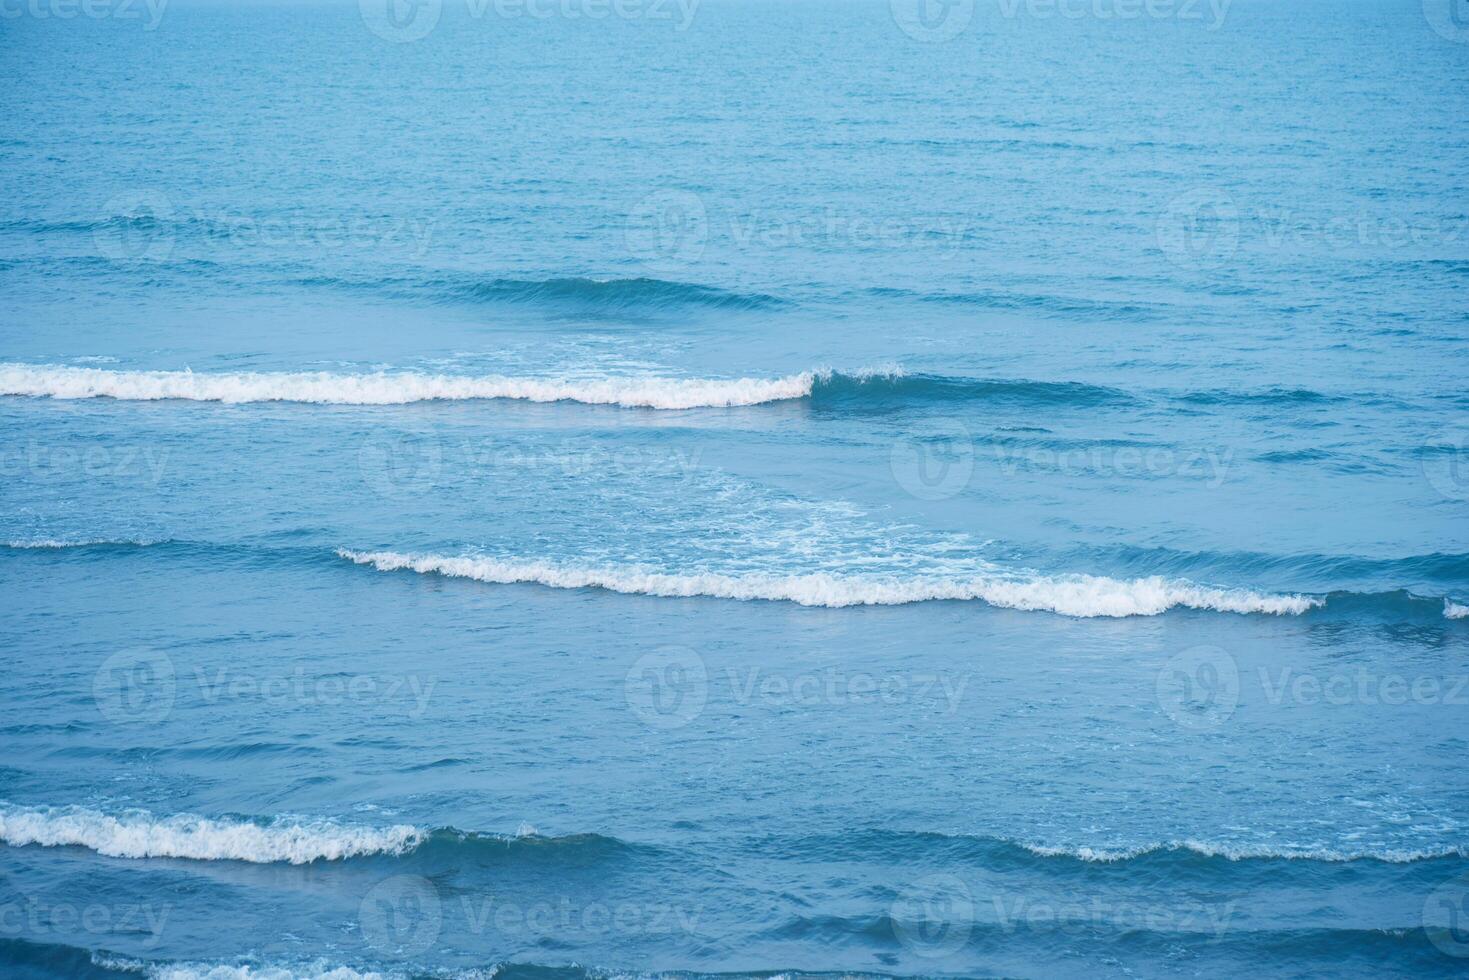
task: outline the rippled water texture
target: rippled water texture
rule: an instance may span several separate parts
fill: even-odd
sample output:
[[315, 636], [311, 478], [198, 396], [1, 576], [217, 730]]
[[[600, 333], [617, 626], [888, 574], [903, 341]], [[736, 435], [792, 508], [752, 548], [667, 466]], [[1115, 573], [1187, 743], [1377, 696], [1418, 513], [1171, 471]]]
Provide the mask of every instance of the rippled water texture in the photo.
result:
[[1469, 965], [1469, 210], [1469, 14], [1458, 0], [1079, 2], [436, 1], [314, 4], [25, 0], [0, 10], [0, 506], [0, 972], [9, 977], [245, 978], [736, 976], [1456, 976]]

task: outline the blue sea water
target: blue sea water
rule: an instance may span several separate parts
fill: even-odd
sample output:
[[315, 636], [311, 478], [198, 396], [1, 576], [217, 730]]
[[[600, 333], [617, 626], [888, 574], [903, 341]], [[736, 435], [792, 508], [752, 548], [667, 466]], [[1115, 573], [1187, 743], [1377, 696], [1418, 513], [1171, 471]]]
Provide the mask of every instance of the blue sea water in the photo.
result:
[[920, 976], [1453, 976], [1469, 965], [1469, 13], [1447, 0], [866, 2], [439, 0], [312, 4], [27, 0], [0, 6], [0, 427], [0, 972], [7, 976], [303, 977]]

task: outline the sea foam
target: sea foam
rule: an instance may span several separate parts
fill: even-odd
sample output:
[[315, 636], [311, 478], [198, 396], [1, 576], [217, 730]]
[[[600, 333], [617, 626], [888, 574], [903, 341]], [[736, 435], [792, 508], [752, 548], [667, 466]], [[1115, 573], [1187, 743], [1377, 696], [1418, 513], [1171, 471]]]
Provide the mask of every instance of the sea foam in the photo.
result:
[[[106, 969], [140, 974], [152, 980], [395, 980], [404, 974], [373, 971], [361, 971], [348, 967], [331, 965], [322, 960], [297, 964], [225, 964], [178, 962], [150, 962], [94, 953], [93, 963]], [[491, 974], [480, 974], [487, 979]]]
[[1469, 618], [1469, 606], [1456, 603], [1446, 598], [1444, 606], [1443, 615], [1449, 619], [1460, 619]]
[[36, 538], [34, 539], [17, 539], [4, 542], [3, 547], [12, 550], [63, 550], [109, 546], [126, 547], [149, 547], [163, 542], [155, 539], [116, 539], [98, 538], [65, 540], [61, 539]]
[[598, 567], [480, 557], [415, 556], [393, 552], [361, 552], [342, 549], [338, 556], [384, 571], [409, 570], [498, 584], [531, 583], [566, 589], [594, 587], [620, 593], [670, 597], [704, 596], [744, 600], [779, 600], [810, 606], [894, 605], [936, 600], [979, 600], [998, 607], [1052, 612], [1075, 617], [1155, 616], [1177, 606], [1236, 613], [1298, 614], [1323, 603], [1322, 599], [1298, 595], [1267, 594], [1241, 589], [1223, 589], [1156, 577], [1123, 580], [1085, 575], [1014, 577], [985, 573], [970, 577], [886, 577], [815, 573], [787, 575], [748, 573], [736, 575], [701, 572], [674, 574], [635, 567]]
[[12, 846], [81, 846], [110, 857], [137, 858], [163, 857], [208, 860], [303, 864], [318, 860], [336, 860], [373, 854], [402, 855], [419, 845], [427, 835], [419, 828], [403, 825], [383, 827], [349, 826], [326, 820], [277, 819], [265, 824], [229, 819], [213, 819], [186, 814], [160, 818], [139, 809], [113, 815], [81, 807], [21, 806], [0, 802], [0, 840]]
[[356, 405], [390, 405], [439, 400], [511, 399], [541, 402], [571, 401], [591, 404], [673, 410], [712, 407], [746, 406], [808, 397], [822, 372], [811, 371], [770, 379], [723, 379], [658, 377], [534, 378], [493, 375], [469, 376], [404, 372], [361, 374], [337, 374], [321, 372], [262, 373], [196, 373], [189, 371], [117, 371], [63, 366], [0, 363], [0, 395], [74, 399], [104, 397], [122, 400], [185, 400], [229, 403], [286, 402]]
[[1381, 848], [1377, 849], [1339, 849], [1319, 846], [1255, 845], [1240, 843], [1214, 843], [1191, 840], [1182, 840], [1119, 848], [1065, 847], [1023, 844], [1024, 849], [1040, 857], [1064, 857], [1087, 862], [1111, 863], [1128, 861], [1151, 855], [1186, 852], [1205, 857], [1223, 858], [1232, 861], [1253, 860], [1301, 860], [1334, 863], [1370, 860], [1386, 863], [1411, 863], [1451, 857], [1469, 857], [1469, 850], [1462, 846], [1428, 849]]

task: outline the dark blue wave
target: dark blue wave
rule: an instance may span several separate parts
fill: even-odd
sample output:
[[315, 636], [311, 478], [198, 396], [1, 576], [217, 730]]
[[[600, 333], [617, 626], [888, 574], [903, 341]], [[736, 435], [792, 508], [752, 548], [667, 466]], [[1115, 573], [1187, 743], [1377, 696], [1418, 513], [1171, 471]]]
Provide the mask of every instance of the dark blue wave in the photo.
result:
[[40, 943], [17, 938], [0, 938], [0, 974], [11, 980], [54, 980], [61, 977], [94, 980], [125, 977], [138, 980], [139, 972], [119, 965], [108, 965], [109, 957], [95, 956], [91, 950], [60, 943]]
[[1257, 405], [1291, 406], [1295, 407], [1318, 406], [1346, 403], [1362, 404], [1366, 403], [1379, 404], [1390, 403], [1397, 404], [1394, 400], [1376, 397], [1329, 394], [1305, 388], [1270, 387], [1261, 389], [1245, 390], [1216, 389], [1187, 392], [1176, 396], [1177, 401], [1186, 404], [1203, 406]]
[[1059, 561], [1068, 566], [1101, 566], [1114, 575], [1155, 575], [1246, 581], [1259, 586], [1265, 578], [1283, 588], [1322, 588], [1330, 591], [1335, 583], [1362, 580], [1405, 583], [1431, 582], [1449, 585], [1469, 585], [1469, 553], [1439, 552], [1390, 558], [1312, 553], [1276, 554], [1258, 552], [1192, 551], [1159, 547], [1146, 548], [1127, 545], [1099, 545], [1071, 550]]
[[[523, 962], [495, 962], [473, 970], [448, 972], [442, 969], [418, 969], [400, 959], [385, 963], [359, 963], [355, 965], [369, 975], [409, 978], [413, 980], [440, 980], [453, 976], [493, 977], [497, 980], [608, 980], [612, 977], [691, 980], [858, 980], [928, 980], [928, 974], [907, 974], [767, 968], [724, 973], [685, 971], [675, 973], [642, 973], [632, 970]], [[9, 980], [55, 980], [62, 977], [83, 980], [134, 980], [160, 972], [167, 976], [170, 968], [182, 968], [189, 977], [205, 965], [198, 962], [124, 956], [106, 949], [91, 949], [60, 943], [42, 943], [13, 938], [0, 938], [0, 975]], [[318, 959], [308, 963], [283, 963], [259, 962], [254, 958], [215, 964], [234, 975], [230, 967], [250, 965], [272, 977], [274, 967], [289, 975], [295, 966], [303, 976], [320, 974], [325, 961]]]
[[471, 274], [436, 273], [419, 276], [362, 277], [330, 276], [283, 277], [279, 284], [376, 292], [437, 303], [518, 304], [583, 315], [609, 315], [636, 316], [699, 308], [738, 312], [782, 309], [790, 305], [788, 301], [766, 293], [746, 293], [709, 286], [646, 277], [601, 279], [582, 277], [558, 277], [541, 280], [485, 277]]
[[1311, 869], [1312, 873], [1365, 865], [1459, 866], [1469, 862], [1469, 846], [1430, 848], [1371, 848], [1334, 850], [1286, 844], [1271, 846], [1220, 842], [1166, 841], [1129, 845], [1119, 843], [1100, 847], [1050, 847], [992, 835], [870, 829], [856, 829], [839, 833], [798, 838], [756, 838], [746, 845], [760, 853], [789, 859], [839, 861], [854, 859], [901, 865], [947, 867], [974, 866], [992, 870], [1121, 874], [1128, 868], [1145, 875], [1165, 872], [1171, 876], [1193, 871], [1217, 876], [1222, 872], [1269, 868], [1268, 874], [1282, 875], [1286, 868]]
[[1067, 317], [1078, 317], [1096, 321], [1123, 321], [1130, 322], [1160, 318], [1170, 310], [1166, 305], [1124, 301], [1112, 301], [1047, 293], [1025, 293], [997, 290], [975, 290], [960, 292], [919, 292], [902, 288], [874, 287], [865, 291], [874, 298], [907, 300], [921, 303], [995, 310], [1039, 313]]
[[756, 310], [783, 307], [787, 302], [774, 296], [761, 293], [741, 293], [713, 287], [644, 277], [602, 280], [578, 277], [536, 280], [496, 279], [477, 281], [448, 282], [446, 286], [448, 293], [475, 300], [567, 304], [613, 310], [699, 306], [723, 309]]
[[624, 860], [656, 854], [660, 848], [595, 833], [586, 833], [552, 836], [533, 834], [510, 836], [475, 832], [446, 827], [433, 830], [419, 847], [398, 860], [454, 863], [472, 860], [481, 863], [563, 863], [583, 864]]
[[[1141, 929], [1126, 920], [1110, 928], [1083, 923], [1065, 924], [1064, 929], [1018, 928], [1015, 923], [974, 922], [964, 915], [957, 924], [963, 953], [986, 952], [1014, 965], [1029, 947], [1029, 966], [1048, 961], [1057, 975], [1068, 975], [1079, 966], [1069, 946], [1083, 936], [1098, 953], [1152, 954], [1156, 963], [1171, 963], [1187, 948], [1195, 975], [1204, 966], [1206, 975], [1239, 975], [1229, 966], [1244, 961], [1265, 974], [1300, 976], [1374, 975], [1391, 963], [1394, 974], [1455, 976], [1454, 963], [1430, 944], [1430, 932], [1418, 926], [1395, 929], [1351, 928], [1231, 929], [1221, 933]], [[937, 961], [933, 973], [754, 967], [728, 972], [689, 970], [650, 972], [579, 965], [528, 962], [523, 960], [491, 962], [470, 972], [474, 975], [506, 980], [607, 980], [611, 977], [657, 980], [906, 980], [959, 976]], [[110, 980], [165, 973], [173, 966], [198, 971], [200, 962], [122, 956], [107, 950], [0, 938], [0, 970], [14, 980], [54, 980], [58, 977]], [[854, 946], [876, 948], [884, 959], [905, 949], [901, 936], [922, 943], [943, 939], [949, 926], [939, 921], [906, 922], [893, 914], [791, 917], [764, 930], [765, 939], [818, 938], [833, 951]], [[355, 963], [358, 969], [421, 980], [471, 974], [416, 966], [399, 959], [384, 963]], [[252, 958], [215, 964], [224, 968], [248, 964], [266, 972], [277, 967], [289, 973], [293, 964], [264, 962]], [[968, 961], [964, 976], [1013, 975], [1014, 970], [986, 970], [979, 961]], [[323, 969], [323, 960], [296, 965], [313, 976]], [[1227, 963], [1214, 963], [1211, 957], [1236, 956]]]
[[855, 374], [834, 372], [818, 378], [812, 389], [812, 401], [816, 406], [860, 411], [886, 409], [925, 401], [944, 402], [975, 402], [1059, 408], [1135, 403], [1135, 397], [1114, 388], [1075, 382], [972, 378], [920, 373], [886, 373]]

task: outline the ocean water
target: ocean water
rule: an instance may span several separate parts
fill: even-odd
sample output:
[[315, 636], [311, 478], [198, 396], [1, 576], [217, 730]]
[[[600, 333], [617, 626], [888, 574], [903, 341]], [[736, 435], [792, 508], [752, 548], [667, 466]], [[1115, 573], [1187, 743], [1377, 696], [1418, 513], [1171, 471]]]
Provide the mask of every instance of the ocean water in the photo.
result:
[[307, 4], [27, 0], [0, 7], [0, 480], [0, 972], [9, 977], [356, 977], [1462, 975], [1469, 967], [1469, 16], [1459, 0], [816, 2], [593, 0]]

